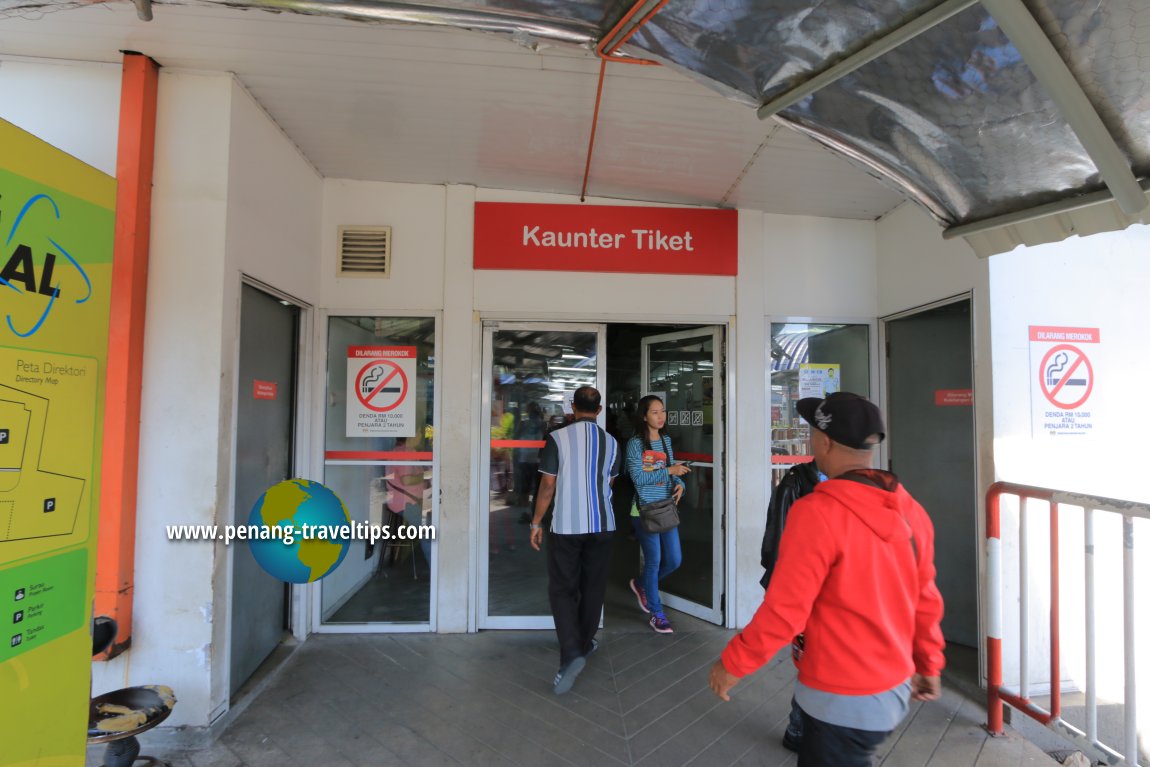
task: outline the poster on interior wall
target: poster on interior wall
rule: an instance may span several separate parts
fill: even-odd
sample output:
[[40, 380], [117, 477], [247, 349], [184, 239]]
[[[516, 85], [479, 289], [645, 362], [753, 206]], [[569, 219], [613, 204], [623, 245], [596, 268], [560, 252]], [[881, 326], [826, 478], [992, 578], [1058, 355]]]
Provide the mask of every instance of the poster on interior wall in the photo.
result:
[[416, 434], [416, 410], [417, 352], [415, 346], [349, 346], [348, 351], [346, 437], [410, 437]]
[[816, 397], [823, 398], [828, 394], [840, 391], [840, 363], [824, 364], [801, 363], [799, 367], [798, 391], [800, 398]]
[[0, 119], [0, 279], [0, 442], [0, 626], [0, 689], [4, 689], [0, 753], [3, 764], [83, 765], [89, 709], [92, 640], [90, 630], [94, 590], [105, 381], [112, 280], [116, 180]]
[[1096, 426], [1096, 398], [1092, 398], [1101, 345], [1099, 328], [1048, 326], [1029, 326], [1029, 364], [1032, 434], [1035, 438], [1090, 436]]

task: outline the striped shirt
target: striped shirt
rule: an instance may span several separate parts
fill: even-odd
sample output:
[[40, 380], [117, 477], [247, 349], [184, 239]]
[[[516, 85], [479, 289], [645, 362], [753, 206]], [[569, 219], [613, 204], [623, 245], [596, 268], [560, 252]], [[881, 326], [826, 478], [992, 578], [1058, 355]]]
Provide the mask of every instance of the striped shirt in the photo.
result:
[[619, 473], [621, 460], [617, 442], [595, 423], [593, 419], [581, 419], [548, 434], [540, 458], [540, 472], [557, 477], [551, 531], [556, 534], [573, 535], [615, 531], [615, 524], [611, 501], [612, 497], [611, 480]]
[[[651, 449], [647, 449], [647, 444], [640, 436], [634, 436], [627, 442], [625, 464], [636, 491], [635, 504], [646, 504], [666, 499], [673, 495], [675, 486], [685, 484], [681, 478], [670, 475], [666, 468], [674, 463], [674, 456], [670, 438], [665, 436], [651, 443]], [[633, 508], [632, 515], [639, 516], [637, 508]]]

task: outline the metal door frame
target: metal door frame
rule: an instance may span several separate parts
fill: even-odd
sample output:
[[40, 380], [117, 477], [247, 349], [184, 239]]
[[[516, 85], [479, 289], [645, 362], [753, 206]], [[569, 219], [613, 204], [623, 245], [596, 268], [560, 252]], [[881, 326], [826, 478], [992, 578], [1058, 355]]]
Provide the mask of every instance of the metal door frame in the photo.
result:
[[662, 595], [663, 601], [669, 607], [717, 625], [724, 625], [724, 605], [726, 562], [726, 544], [725, 535], [727, 515], [727, 502], [725, 486], [725, 452], [726, 378], [724, 346], [725, 325], [712, 324], [687, 330], [642, 337], [640, 367], [641, 393], [646, 394], [650, 376], [649, 352], [650, 344], [692, 338], [705, 338], [709, 333], [713, 344], [713, 375], [721, 374], [721, 379], [713, 385], [713, 391], [719, 400], [718, 414], [712, 413], [713, 424], [712, 453], [714, 460], [710, 463], [692, 462], [697, 465], [711, 466], [713, 479], [712, 503], [717, 512], [712, 524], [712, 607], [706, 607], [671, 594]]
[[[764, 391], [770, 392], [771, 382], [770, 342], [773, 324], [863, 325], [868, 327], [868, 379], [870, 386], [869, 399], [886, 412], [885, 380], [885, 367], [880, 361], [880, 349], [885, 349], [885, 318], [827, 315], [813, 316], [793, 315], [767, 316], [764, 329], [767, 346], [766, 353]], [[767, 433], [766, 446], [769, 460], [771, 442], [770, 436], [771, 426], [770, 404], [767, 404], [764, 427]], [[883, 465], [888, 461], [886, 440], [878, 446], [878, 461]], [[774, 489], [769, 470], [766, 477], [766, 497], [769, 501]], [[902, 315], [891, 315], [892, 319]]]
[[[484, 320], [482, 324], [481, 395], [476, 432], [483, 447], [479, 452], [478, 496], [475, 505], [478, 516], [476, 531], [478, 572], [477, 585], [477, 629], [554, 629], [553, 616], [489, 616], [489, 569], [488, 546], [490, 514], [487, 509], [490, 497], [490, 428], [493, 351], [493, 334], [500, 330], [512, 330], [595, 333], [597, 354], [596, 386], [602, 394], [606, 387], [606, 323], [542, 321]], [[601, 427], [605, 425], [605, 413], [601, 411], [596, 421]]]

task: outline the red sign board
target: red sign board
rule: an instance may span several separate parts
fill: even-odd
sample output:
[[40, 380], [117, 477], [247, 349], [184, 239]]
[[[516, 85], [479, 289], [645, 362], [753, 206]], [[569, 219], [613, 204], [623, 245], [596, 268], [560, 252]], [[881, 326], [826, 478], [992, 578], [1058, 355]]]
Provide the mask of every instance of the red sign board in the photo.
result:
[[973, 389], [953, 389], [951, 390], [935, 390], [935, 406], [973, 406]]
[[275, 400], [277, 396], [277, 383], [268, 381], [253, 380], [253, 397], [256, 399], [271, 400]]
[[738, 256], [738, 211], [709, 209], [479, 202], [475, 206], [475, 237], [473, 265], [475, 269], [527, 270], [736, 276]]

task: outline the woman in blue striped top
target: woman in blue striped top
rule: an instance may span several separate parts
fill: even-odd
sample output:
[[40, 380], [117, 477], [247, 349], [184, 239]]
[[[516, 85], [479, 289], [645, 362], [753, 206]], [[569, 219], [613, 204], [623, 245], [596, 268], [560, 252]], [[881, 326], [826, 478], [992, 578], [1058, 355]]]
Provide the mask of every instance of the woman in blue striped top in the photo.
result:
[[631, 579], [629, 584], [643, 612], [651, 614], [650, 625], [658, 633], [672, 633], [672, 628], [664, 613], [658, 587], [660, 581], [680, 566], [682, 555], [677, 527], [662, 533], [649, 533], [642, 528], [637, 504], [650, 503], [673, 497], [677, 504], [686, 488], [681, 477], [691, 471], [686, 463], [674, 464], [670, 438], [665, 434], [666, 410], [662, 399], [654, 394], [640, 398], [637, 408], [635, 435], [628, 442], [626, 450], [626, 468], [636, 490], [636, 499], [631, 511], [632, 523], [643, 554], [643, 565], [640, 577]]

